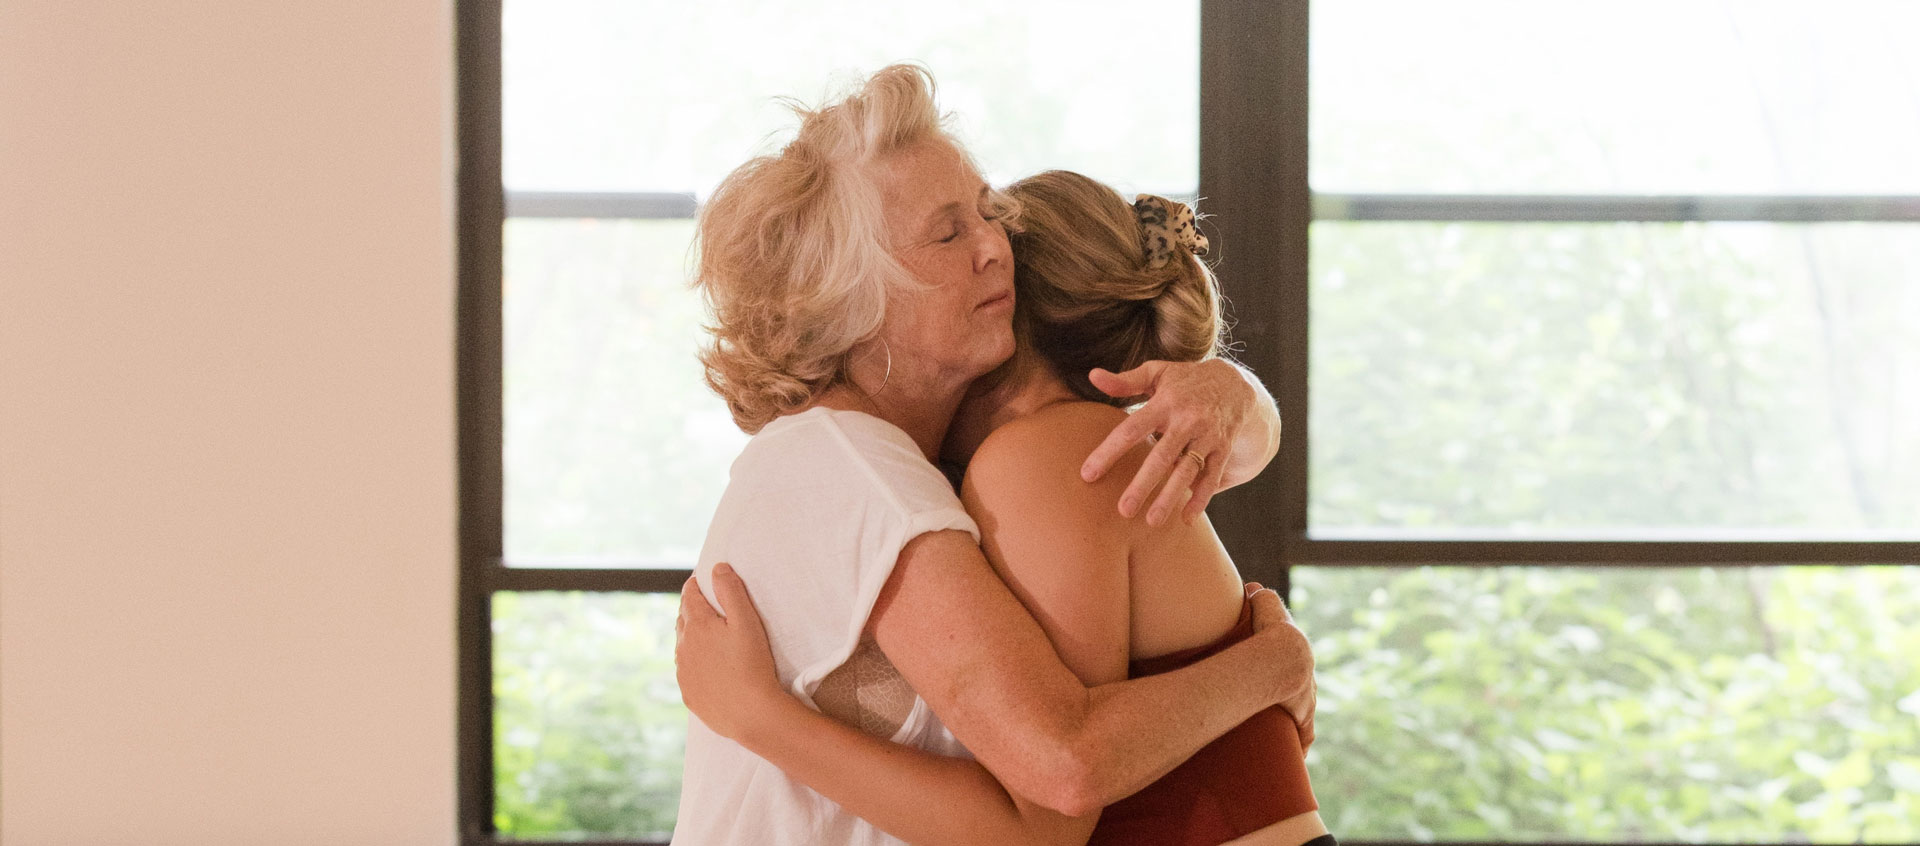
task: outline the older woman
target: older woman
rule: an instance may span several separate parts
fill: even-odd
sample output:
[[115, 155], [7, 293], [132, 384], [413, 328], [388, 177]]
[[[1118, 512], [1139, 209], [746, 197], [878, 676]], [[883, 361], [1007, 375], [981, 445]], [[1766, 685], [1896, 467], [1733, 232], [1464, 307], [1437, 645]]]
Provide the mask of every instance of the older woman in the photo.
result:
[[[1076, 475], [1071, 455], [1098, 443], [1124, 412], [1084, 376], [1100, 368], [1126, 369], [1148, 357], [1192, 362], [1217, 355], [1221, 331], [1220, 297], [1209, 269], [1196, 258], [1207, 249], [1185, 205], [1145, 194], [1130, 205], [1110, 188], [1078, 174], [1053, 170], [1007, 188], [1020, 213], [1012, 250], [1016, 260], [1016, 355], [1006, 366], [974, 384], [947, 438], [947, 452], [967, 462], [963, 502], [983, 531], [988, 559], [1043, 628], [1064, 662], [1088, 685], [1171, 672], [1246, 638], [1252, 610], [1231, 560], [1206, 521], [1143, 527], [1115, 517], [1118, 481], [1086, 486]], [[777, 691], [771, 671], [752, 672], [749, 660], [720, 661], [721, 656], [757, 657], [753, 604], [730, 588], [721, 594], [731, 615], [722, 626], [697, 594], [686, 598], [690, 620], [681, 640], [680, 676], [685, 687], [762, 691], [762, 696], [702, 696], [695, 713], [728, 725], [757, 724], [748, 744], [826, 795], [855, 807], [880, 827], [919, 843], [981, 841], [979, 819], [997, 819], [1004, 795], [983, 782], [968, 783], [873, 738], [838, 728]], [[1283, 708], [1270, 708], [1236, 727], [1145, 789], [1080, 822], [1092, 829], [1029, 826], [1007, 841], [1097, 844], [1334, 846], [1320, 818], [1303, 756], [1311, 735], [1310, 701], [1298, 726]], [[1143, 449], [1135, 449], [1122, 461], [1139, 463]], [[945, 799], [931, 814], [925, 796]]]
[[[898, 65], [879, 72], [853, 97], [804, 116], [798, 137], [778, 154], [749, 162], [727, 178], [702, 212], [699, 278], [715, 312], [714, 343], [703, 355], [710, 382], [753, 438], [736, 462], [689, 587], [710, 596], [745, 596], [735, 569], [755, 587], [765, 640], [739, 657], [777, 678], [782, 688], [844, 722], [933, 755], [915, 758], [967, 791], [995, 779], [1011, 793], [979, 817], [980, 840], [1080, 831], [1083, 816], [1147, 785], [1230, 728], [1306, 688], [1312, 658], [1271, 591], [1253, 593], [1253, 635], [1206, 660], [1161, 676], [1090, 686], [1076, 677], [979, 549], [979, 531], [934, 463], [968, 386], [1012, 356], [1013, 264], [994, 196], [940, 124], [926, 74]], [[860, 817], [862, 808], [829, 801], [754, 752], [754, 725], [695, 720], [690, 728], [676, 843], [900, 843]], [[1192, 426], [1191, 409], [1129, 424], [1159, 430], [1166, 455], [1134, 480], [1136, 504], [1157, 485], [1156, 514], [1164, 518], [1199, 483], [1232, 481], [1230, 465], [1260, 464], [1270, 457], [1278, 426], [1230, 435]], [[695, 713], [705, 710], [704, 690], [682, 691]]]

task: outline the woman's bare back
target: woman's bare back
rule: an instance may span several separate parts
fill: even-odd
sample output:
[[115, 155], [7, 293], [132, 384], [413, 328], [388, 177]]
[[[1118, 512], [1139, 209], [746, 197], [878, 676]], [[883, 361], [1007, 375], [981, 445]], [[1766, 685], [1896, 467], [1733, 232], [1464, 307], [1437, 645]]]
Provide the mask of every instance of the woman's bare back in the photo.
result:
[[[1143, 443], [1097, 483], [1084, 482], [1079, 475], [1080, 462], [1127, 414], [1123, 410], [1096, 402], [1070, 401], [1051, 404], [996, 429], [973, 456], [962, 498], [985, 534], [988, 558], [1019, 594], [1019, 582], [1034, 580], [1033, 568], [1063, 567], [1082, 575], [1086, 589], [1108, 592], [1103, 603], [1125, 608], [1126, 660], [1141, 660], [1212, 643], [1228, 632], [1239, 618], [1244, 594], [1239, 573], [1204, 516], [1190, 526], [1176, 519], [1157, 528], [1116, 514], [1119, 493], [1145, 458], [1149, 446]], [[1045, 609], [1030, 608], [1052, 634], [1073, 624], [1068, 620], [1048, 621]], [[1088, 533], [1102, 533], [1101, 543], [1086, 544]]]

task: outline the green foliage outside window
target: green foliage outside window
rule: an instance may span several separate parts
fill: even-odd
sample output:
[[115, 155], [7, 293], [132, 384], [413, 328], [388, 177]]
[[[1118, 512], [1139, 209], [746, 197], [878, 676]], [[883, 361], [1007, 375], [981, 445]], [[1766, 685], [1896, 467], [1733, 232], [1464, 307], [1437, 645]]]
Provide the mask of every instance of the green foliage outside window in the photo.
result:
[[670, 832], [677, 807], [687, 718], [674, 682], [672, 654], [677, 595], [557, 593], [501, 593], [495, 595], [495, 826], [508, 835], [596, 835], [647, 838]]
[[1383, 569], [1299, 568], [1294, 571], [1295, 614], [1313, 636], [1320, 667], [1319, 735], [1308, 760], [1327, 823], [1348, 838], [1831, 842], [1910, 842], [1920, 835], [1920, 660], [1920, 569], [1878, 568], [1613, 569], [1463, 568]]
[[[1316, 641], [1320, 690], [1318, 736], [1309, 760], [1324, 816], [1347, 839], [1542, 839], [1651, 841], [1910, 842], [1920, 835], [1920, 661], [1920, 569], [1878, 567], [1701, 569], [1303, 568], [1295, 570], [1295, 612]], [[534, 593], [496, 597], [497, 825], [511, 835], [652, 835], [671, 830], [687, 719], [673, 690], [671, 658], [673, 595]]]

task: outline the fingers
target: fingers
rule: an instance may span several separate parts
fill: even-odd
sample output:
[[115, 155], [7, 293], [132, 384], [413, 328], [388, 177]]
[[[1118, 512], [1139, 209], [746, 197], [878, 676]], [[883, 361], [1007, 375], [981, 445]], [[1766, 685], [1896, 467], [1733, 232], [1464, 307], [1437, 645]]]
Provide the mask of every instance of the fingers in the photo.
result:
[[1243, 598], [1249, 598], [1255, 593], [1263, 589], [1261, 583], [1251, 581], [1244, 584]]
[[1159, 375], [1166, 367], [1166, 362], [1148, 361], [1133, 369], [1117, 374], [1102, 368], [1096, 368], [1089, 372], [1089, 381], [1097, 388], [1111, 396], [1121, 398], [1152, 394]]
[[1305, 699], [1305, 718], [1297, 722], [1303, 751], [1310, 747], [1315, 735], [1315, 715], [1317, 708], [1317, 689], [1309, 678], [1308, 690]]
[[[1177, 462], [1185, 461], [1189, 464], [1194, 463], [1180, 457], [1187, 441], [1184, 437], [1161, 436], [1120, 499], [1119, 510], [1123, 516], [1132, 517], [1139, 513], [1147, 498], [1179, 469], [1175, 466]], [[1188, 490], [1182, 486], [1181, 491]]]
[[1154, 431], [1155, 422], [1144, 411], [1130, 415], [1116, 427], [1085, 461], [1081, 470], [1082, 479], [1089, 482], [1097, 481], [1125, 454]]
[[1317, 703], [1314, 683], [1309, 673], [1300, 690], [1281, 703], [1283, 708], [1292, 717], [1301, 740], [1303, 749], [1311, 744], [1314, 734], [1314, 720]]
[[1278, 619], [1284, 611], [1283, 605], [1280, 601], [1277, 593], [1264, 587], [1253, 588], [1251, 583], [1247, 599], [1253, 604], [1253, 616], [1257, 622], [1263, 619]]
[[1252, 613], [1255, 630], [1259, 631], [1280, 624], [1291, 624], [1292, 618], [1277, 593], [1269, 589], [1262, 588], [1248, 595], [1248, 600], [1252, 605]]
[[712, 576], [716, 599], [720, 605], [720, 612], [725, 615], [729, 626], [739, 626], [751, 631], [761, 631], [762, 624], [744, 582], [728, 563], [720, 563], [715, 566]]
[[1301, 738], [1303, 746], [1311, 742], [1312, 734], [1311, 722], [1315, 705], [1314, 664], [1311, 648], [1304, 634], [1294, 622], [1277, 593], [1249, 583], [1248, 588], [1254, 630], [1274, 650], [1268, 655], [1273, 662], [1267, 666], [1274, 672], [1274, 702], [1282, 706], [1302, 730]]
[[1209, 456], [1206, 469], [1192, 488], [1192, 495], [1183, 512], [1183, 520], [1191, 526], [1204, 512], [1212, 497], [1222, 489], [1227, 461], [1224, 454], [1216, 453]]
[[696, 578], [690, 576], [683, 586], [680, 607], [680, 627], [684, 628], [685, 623], [690, 620], [696, 623], [719, 618], [719, 614], [710, 605], [701, 591]]
[[1288, 701], [1281, 703], [1281, 707], [1293, 721], [1304, 752], [1311, 743], [1314, 735], [1312, 711], [1303, 703], [1298, 701]]
[[684, 635], [687, 612], [687, 594], [691, 592], [697, 592], [697, 583], [693, 577], [689, 576], [688, 580], [683, 584], [679, 606], [677, 611], [675, 623], [676, 651], [681, 640]]
[[1181, 451], [1168, 479], [1162, 486], [1152, 508], [1148, 514], [1147, 521], [1150, 526], [1159, 526], [1165, 523], [1169, 516], [1182, 508], [1192, 495], [1195, 482], [1202, 472], [1204, 462], [1194, 460], [1185, 449]]

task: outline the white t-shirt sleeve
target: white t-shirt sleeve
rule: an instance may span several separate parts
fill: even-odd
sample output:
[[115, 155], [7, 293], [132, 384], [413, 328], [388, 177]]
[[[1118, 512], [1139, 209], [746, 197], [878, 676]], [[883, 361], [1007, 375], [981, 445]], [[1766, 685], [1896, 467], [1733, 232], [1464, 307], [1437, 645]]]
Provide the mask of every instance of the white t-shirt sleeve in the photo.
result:
[[727, 560], [741, 575], [764, 622], [782, 684], [808, 702], [821, 679], [847, 660], [859, 643], [876, 599], [892, 572], [902, 547], [924, 532], [965, 530], [978, 542], [980, 532], [943, 476], [900, 429], [867, 415], [818, 409], [774, 423], [756, 437], [733, 467], [733, 479], [717, 513], [695, 572], [704, 595], [714, 600], [708, 577], [713, 564]]

